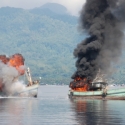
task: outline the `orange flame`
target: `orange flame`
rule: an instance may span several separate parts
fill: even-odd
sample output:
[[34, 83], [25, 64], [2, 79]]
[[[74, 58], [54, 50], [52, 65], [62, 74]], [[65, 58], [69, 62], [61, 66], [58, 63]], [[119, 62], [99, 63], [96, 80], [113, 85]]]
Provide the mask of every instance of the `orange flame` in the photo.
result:
[[88, 84], [84, 85], [84, 87], [79, 88], [75, 88], [72, 90], [82, 92], [88, 91]]
[[[75, 92], [76, 91], [82, 92], [81, 91], [83, 92], [88, 91], [89, 85], [87, 84], [83, 85], [85, 86], [72, 88]], [[76, 77], [74, 80], [75, 82], [80, 81], [84, 83], [87, 83], [87, 78]]]
[[23, 68], [21, 67], [25, 65], [24, 64], [24, 59], [22, 55], [18, 53], [16, 54], [15, 54], [10, 57], [6, 57], [6, 55], [0, 55], [0, 59], [2, 63], [3, 61], [3, 63], [16, 68], [20, 74], [21, 75], [22, 75], [26, 72], [25, 71], [24, 67]]
[[24, 59], [22, 55], [20, 54], [16, 54], [11, 56], [9, 61], [9, 65], [15, 67], [22, 76], [25, 72], [25, 70], [20, 67], [24, 65]]

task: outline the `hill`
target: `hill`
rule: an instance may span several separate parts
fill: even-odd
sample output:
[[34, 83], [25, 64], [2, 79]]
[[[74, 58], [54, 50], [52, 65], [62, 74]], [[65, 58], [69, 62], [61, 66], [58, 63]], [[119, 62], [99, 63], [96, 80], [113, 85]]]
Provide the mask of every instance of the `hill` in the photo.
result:
[[[50, 84], [57, 83], [62, 83], [69, 84], [71, 75], [74, 73], [75, 67], [75, 61], [73, 58], [73, 51], [78, 42], [80, 42], [83, 36], [80, 36], [77, 31], [77, 21], [78, 21], [77, 17], [72, 16], [66, 13], [62, 14], [58, 14], [53, 11], [49, 9], [45, 9], [44, 5], [41, 10], [41, 8], [35, 8], [31, 10], [26, 10], [18, 8], [6, 7], [0, 8], [0, 43], [1, 41], [0, 49], [0, 53], [2, 54], [11, 55], [16, 53], [20, 53], [24, 56], [25, 60], [25, 64], [31, 68], [32, 73], [33, 77], [42, 77], [42, 82]], [[61, 7], [64, 8], [66, 7]]]
[[[78, 43], [85, 38], [86, 35], [80, 35], [77, 29], [78, 21], [78, 17], [73, 16], [68, 13], [67, 14], [67, 9], [61, 5], [49, 3], [42, 6], [38, 8], [36, 8], [29, 10], [25, 10], [20, 8], [4, 7], [0, 8], [0, 54], [2, 54], [11, 55], [16, 53], [20, 53], [24, 56], [25, 60], [25, 65], [30, 67], [32, 76], [35, 77], [41, 77], [42, 79], [42, 83], [50, 84], [54, 84], [56, 83], [60, 84], [62, 83], [67, 84], [71, 81], [71, 77], [75, 70], [75, 60], [73, 56], [73, 52]], [[124, 83], [124, 68], [125, 70], [124, 62], [122, 62], [121, 66], [116, 66], [119, 72], [115, 72], [112, 76], [112, 78], [116, 83]], [[124, 59], [125, 55], [125, 53], [123, 53], [123, 55], [122, 59]], [[56, 10], [58, 10], [58, 14], [57, 12]], [[116, 81], [117, 78], [117, 82]]]
[[[68, 14], [67, 9], [67, 8], [57, 3], [47, 3], [45, 4], [39, 8], [38, 9], [48, 9], [53, 12], [59, 14], [63, 15], [64, 14]], [[34, 8], [36, 9], [38, 8]]]

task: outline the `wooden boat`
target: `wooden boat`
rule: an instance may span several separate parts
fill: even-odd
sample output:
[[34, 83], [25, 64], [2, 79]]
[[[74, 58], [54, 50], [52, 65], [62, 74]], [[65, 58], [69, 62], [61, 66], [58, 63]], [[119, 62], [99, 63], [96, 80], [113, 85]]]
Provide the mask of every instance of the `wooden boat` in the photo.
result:
[[118, 87], [112, 87], [109, 85], [107, 83], [103, 78], [103, 76], [99, 73], [101, 72], [99, 72], [96, 77], [93, 81], [90, 86], [90, 89], [87, 91], [78, 91], [71, 89], [70, 89], [68, 94], [70, 98], [77, 98], [77, 97], [85, 99], [103, 99], [118, 100], [125, 100], [125, 86], [120, 86], [122, 87], [116, 86]]
[[28, 67], [25, 74], [26, 74], [27, 79], [28, 81], [28, 85], [26, 85], [26, 88], [24, 90], [17, 93], [12, 94], [15, 96], [21, 96], [25, 97], [23, 96], [33, 97], [37, 97], [38, 93], [39, 81], [39, 80], [32, 81], [32, 79], [29, 67]]
[[78, 97], [86, 99], [105, 99], [120, 100], [125, 100], [125, 87], [123, 88], [119, 88], [111, 89], [107, 90], [109, 89], [105, 90], [97, 91], [91, 91], [81, 92], [70, 90], [69, 93], [69, 97], [74, 98]]

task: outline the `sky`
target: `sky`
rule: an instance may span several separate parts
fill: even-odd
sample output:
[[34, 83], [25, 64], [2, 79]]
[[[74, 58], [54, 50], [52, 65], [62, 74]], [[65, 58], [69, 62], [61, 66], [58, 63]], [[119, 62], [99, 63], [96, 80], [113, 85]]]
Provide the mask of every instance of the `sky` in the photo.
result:
[[0, 7], [7, 7], [5, 6], [20, 8], [27, 9], [31, 9], [33, 8], [42, 6], [44, 4], [49, 3], [47, 2], [52, 3], [58, 3], [65, 6], [69, 12], [73, 15], [79, 15], [79, 13], [86, 0], [0, 0]]

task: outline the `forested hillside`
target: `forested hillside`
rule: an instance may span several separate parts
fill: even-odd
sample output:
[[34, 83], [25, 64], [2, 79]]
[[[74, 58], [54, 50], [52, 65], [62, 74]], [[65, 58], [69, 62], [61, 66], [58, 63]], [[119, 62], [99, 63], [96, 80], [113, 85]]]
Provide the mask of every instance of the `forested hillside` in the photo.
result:
[[64, 13], [61, 9], [61, 14], [60, 14], [53, 11], [44, 6], [45, 7], [35, 8], [31, 10], [26, 10], [18, 8], [14, 8], [6, 7], [0, 8], [0, 54], [2, 54], [11, 55], [16, 53], [20, 53], [24, 56], [25, 60], [25, 64], [31, 68], [32, 74], [35, 77], [42, 77], [42, 82], [49, 84], [58, 83], [67, 83], [67, 85], [70, 81], [71, 76], [74, 72], [75, 68], [75, 61], [73, 58], [73, 51], [75, 47], [81, 40], [84, 36], [80, 36], [77, 30], [78, 20], [78, 18], [70, 15], [68, 14], [64, 8]]
[[[25, 10], [20, 8], [16, 8], [6, 7], [0, 8], [0, 54], [4, 54], [8, 55], [8, 56], [16, 53], [20, 53], [24, 56], [25, 60], [25, 65], [30, 67], [33, 77], [40, 77], [42, 78], [41, 82], [44, 83], [49, 84], [53, 84], [57, 83], [59, 84], [63, 83], [68, 85], [71, 80], [71, 77], [75, 70], [75, 60], [73, 56], [73, 53], [74, 49], [81, 40], [85, 38], [85, 35], [80, 35], [77, 29], [78, 21], [78, 17], [72, 16], [67, 12], [66, 8], [61, 5], [55, 4], [46, 4], [46, 5], [36, 8], [29, 10]], [[117, 77], [123, 77], [119, 80], [124, 81], [123, 75], [124, 77], [124, 63], [122, 63], [122, 67], [118, 67], [119, 71], [112, 77], [113, 79]]]

